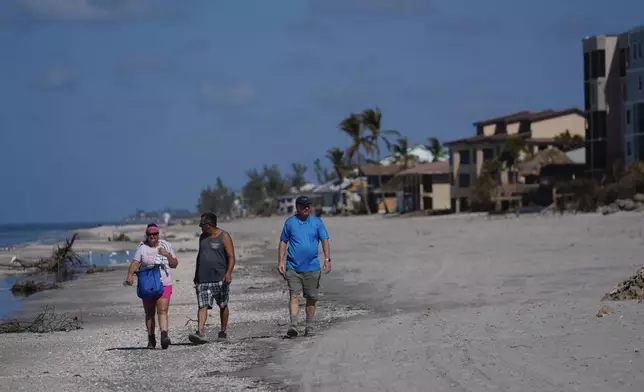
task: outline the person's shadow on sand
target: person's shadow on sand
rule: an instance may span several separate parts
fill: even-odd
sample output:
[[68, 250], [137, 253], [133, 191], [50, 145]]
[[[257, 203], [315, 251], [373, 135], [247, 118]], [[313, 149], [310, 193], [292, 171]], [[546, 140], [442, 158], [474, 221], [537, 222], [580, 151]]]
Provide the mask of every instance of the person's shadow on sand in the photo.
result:
[[[113, 348], [109, 348], [104, 351], [126, 351], [145, 350], [159, 350], [159, 348], [151, 349], [153, 348], [141, 347], [117, 347]], [[195, 346], [195, 344], [191, 343], [174, 343], [169, 346]]]

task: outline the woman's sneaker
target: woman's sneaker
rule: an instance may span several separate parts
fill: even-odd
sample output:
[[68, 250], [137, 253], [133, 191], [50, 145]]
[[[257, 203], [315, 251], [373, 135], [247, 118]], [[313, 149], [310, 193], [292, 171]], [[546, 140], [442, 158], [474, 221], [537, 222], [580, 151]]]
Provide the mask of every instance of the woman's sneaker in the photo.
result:
[[150, 349], [155, 349], [156, 347], [156, 339], [154, 334], [148, 336], [148, 343], [147, 348]]
[[162, 331], [161, 334], [161, 348], [166, 350], [171, 343], [171, 341], [168, 335], [168, 332], [166, 331]]

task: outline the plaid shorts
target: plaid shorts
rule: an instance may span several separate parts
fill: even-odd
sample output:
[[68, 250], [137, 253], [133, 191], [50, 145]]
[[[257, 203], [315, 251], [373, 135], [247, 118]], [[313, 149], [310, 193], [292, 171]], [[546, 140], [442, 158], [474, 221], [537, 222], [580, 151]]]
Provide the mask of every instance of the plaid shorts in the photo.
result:
[[228, 305], [229, 297], [229, 284], [225, 284], [222, 282], [209, 282], [207, 283], [200, 283], [195, 286], [198, 303], [198, 308], [208, 307], [208, 309], [212, 309], [215, 302], [222, 310]]

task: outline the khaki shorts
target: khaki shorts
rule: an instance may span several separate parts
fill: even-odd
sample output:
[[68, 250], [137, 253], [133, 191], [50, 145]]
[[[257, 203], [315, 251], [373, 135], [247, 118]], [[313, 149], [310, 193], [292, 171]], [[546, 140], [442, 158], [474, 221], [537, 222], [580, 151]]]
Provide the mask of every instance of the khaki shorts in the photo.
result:
[[303, 293], [305, 299], [318, 300], [318, 290], [320, 286], [321, 271], [302, 272], [298, 273], [291, 269], [286, 269], [285, 278], [288, 284], [289, 290], [291, 296], [298, 296]]

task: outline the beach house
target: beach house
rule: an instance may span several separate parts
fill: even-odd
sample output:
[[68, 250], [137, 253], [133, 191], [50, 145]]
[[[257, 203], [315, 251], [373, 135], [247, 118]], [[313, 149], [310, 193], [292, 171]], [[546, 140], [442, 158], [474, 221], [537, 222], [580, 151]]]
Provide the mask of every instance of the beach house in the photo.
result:
[[[450, 141], [445, 143], [450, 152], [451, 209], [457, 212], [469, 210], [469, 198], [486, 162], [493, 161], [499, 156], [510, 139], [514, 138], [521, 139], [529, 151], [535, 154], [550, 147], [562, 146], [563, 142], [556, 138], [560, 135], [567, 132], [572, 136], [578, 135], [584, 138], [586, 131], [586, 122], [585, 113], [579, 108], [573, 107], [560, 110], [522, 111], [475, 122], [475, 136]], [[520, 176], [516, 168], [504, 168], [497, 170], [494, 177], [499, 185], [524, 183], [525, 179]]]

